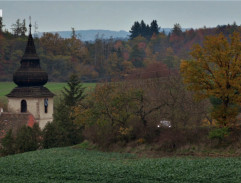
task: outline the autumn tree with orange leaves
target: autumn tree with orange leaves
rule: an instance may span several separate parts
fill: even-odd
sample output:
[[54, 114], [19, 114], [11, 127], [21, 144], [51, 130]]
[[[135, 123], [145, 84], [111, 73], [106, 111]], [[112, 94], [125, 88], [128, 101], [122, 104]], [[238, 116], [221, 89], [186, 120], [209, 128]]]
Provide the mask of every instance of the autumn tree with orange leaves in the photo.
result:
[[213, 107], [212, 113], [212, 117], [217, 120], [220, 127], [230, 127], [234, 125], [236, 121], [236, 117], [238, 113], [240, 105], [241, 99], [241, 37], [239, 33], [234, 33], [229, 37], [231, 38], [227, 38], [222, 34], [214, 36], [208, 36], [205, 40], [203, 46], [196, 45], [191, 52], [192, 60], [183, 60], [181, 64], [181, 71], [183, 78], [184, 82], [189, 90], [194, 91], [196, 97], [199, 99], [214, 97], [220, 101], [219, 104]]

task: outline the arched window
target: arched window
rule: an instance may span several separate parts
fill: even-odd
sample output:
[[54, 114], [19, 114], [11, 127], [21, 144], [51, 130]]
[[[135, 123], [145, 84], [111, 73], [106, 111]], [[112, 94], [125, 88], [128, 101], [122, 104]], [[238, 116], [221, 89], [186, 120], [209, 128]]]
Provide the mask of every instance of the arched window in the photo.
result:
[[21, 103], [21, 113], [27, 112], [27, 104], [26, 100], [22, 100]]

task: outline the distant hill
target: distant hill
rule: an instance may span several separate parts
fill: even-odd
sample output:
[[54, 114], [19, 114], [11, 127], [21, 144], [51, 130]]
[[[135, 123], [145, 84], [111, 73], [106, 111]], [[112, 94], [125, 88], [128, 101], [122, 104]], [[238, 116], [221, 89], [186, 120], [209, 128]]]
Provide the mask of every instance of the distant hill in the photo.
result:
[[[118, 31], [104, 30], [76, 30], [76, 35], [83, 41], [94, 41], [97, 37], [105, 39], [113, 38], [114, 39], [128, 39], [130, 34], [129, 32], [122, 30]], [[54, 31], [50, 33], [57, 33], [63, 38], [70, 38], [71, 36], [71, 31]], [[171, 32], [172, 28], [162, 28], [161, 27], [160, 32], [164, 31], [166, 35], [167, 34], [170, 32]], [[41, 37], [43, 33], [41, 31], [39, 34], [38, 32], [38, 37]], [[183, 32], [184, 31], [187, 29], [183, 28]]]
[[[97, 37], [100, 38], [107, 39], [111, 38], [116, 39], [128, 39], [128, 37], [130, 33], [126, 31], [121, 30], [121, 31], [102, 30], [76, 30], [76, 35], [83, 41], [94, 41]], [[59, 35], [63, 38], [70, 38], [72, 32], [70, 31], [57, 31], [55, 32], [50, 32], [53, 33], [59, 33]], [[41, 37], [43, 33], [39, 33], [38, 36]]]
[[[171, 32], [173, 28], [161, 28], [160, 31], [161, 32], [165, 31], [163, 32], [167, 35]], [[189, 28], [182, 28], [182, 31], [185, 32], [185, 31], [191, 29]]]

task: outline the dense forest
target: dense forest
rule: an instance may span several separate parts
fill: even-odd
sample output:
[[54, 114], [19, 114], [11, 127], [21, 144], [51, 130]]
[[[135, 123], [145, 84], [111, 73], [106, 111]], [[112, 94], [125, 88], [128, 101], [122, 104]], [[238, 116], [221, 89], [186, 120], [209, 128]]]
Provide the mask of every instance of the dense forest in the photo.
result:
[[[82, 42], [75, 33], [75, 31], [72, 27], [72, 37], [67, 39], [61, 38], [58, 34], [44, 33], [42, 37], [35, 37], [35, 43], [37, 51], [41, 61], [42, 68], [48, 72], [50, 81], [65, 82], [73, 72], [81, 76], [83, 82], [95, 82], [117, 80], [123, 79], [159, 77], [179, 70], [180, 62], [181, 59], [187, 59], [190, 57], [189, 53], [193, 45], [197, 43], [201, 44], [205, 36], [221, 33], [227, 36], [235, 31], [241, 32], [241, 27], [235, 24], [218, 26], [214, 28], [210, 28], [190, 29], [183, 32], [180, 24], [175, 24], [171, 32], [167, 35], [163, 32], [159, 32], [160, 28], [155, 19], [148, 25], [143, 21], [134, 23], [130, 29], [131, 37], [127, 40], [102, 39], [97, 36], [95, 42]], [[24, 19], [22, 22], [18, 19], [12, 26], [12, 31], [11, 33], [3, 29], [2, 22], [0, 28], [0, 81], [11, 81], [13, 72], [19, 67], [21, 57], [24, 51], [27, 39], [27, 30]]]

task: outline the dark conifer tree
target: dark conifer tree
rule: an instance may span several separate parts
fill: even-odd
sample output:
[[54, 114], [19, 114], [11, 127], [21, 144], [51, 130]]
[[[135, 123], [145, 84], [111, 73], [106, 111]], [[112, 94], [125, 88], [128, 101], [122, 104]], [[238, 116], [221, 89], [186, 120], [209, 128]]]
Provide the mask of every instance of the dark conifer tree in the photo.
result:
[[[82, 139], [80, 127], [75, 124], [74, 123], [74, 119], [71, 114], [74, 106], [79, 102], [85, 97], [84, 93], [84, 89], [85, 89], [82, 85], [77, 75], [73, 74], [74, 75], [71, 75], [67, 84], [67, 87], [64, 87], [64, 91], [62, 92], [63, 96], [63, 97], [56, 106], [56, 109], [54, 115], [54, 121], [50, 124], [49, 124], [45, 127], [43, 136], [44, 138], [43, 143], [45, 148], [55, 147], [66, 146], [75, 144], [80, 143]], [[52, 131], [53, 128], [56, 128], [57, 130]], [[53, 135], [54, 133], [55, 137]]]
[[11, 24], [13, 25], [11, 27], [13, 28], [11, 28], [13, 32], [14, 35], [17, 36], [21, 35], [21, 24], [20, 19], [17, 19], [15, 24]]
[[12, 24], [11, 29], [13, 30], [13, 34], [16, 36], [25, 36], [26, 31], [27, 33], [26, 22], [24, 18], [21, 24], [20, 19], [17, 19], [15, 24]]
[[182, 32], [181, 25], [179, 23], [175, 23], [177, 24], [174, 24], [174, 26], [172, 30], [172, 34], [179, 36], [183, 33]]
[[159, 28], [156, 20], [154, 20], [151, 22], [151, 26], [150, 26], [143, 21], [145, 20], [143, 20], [139, 23], [140, 22], [135, 22], [130, 31], [131, 35], [130, 36], [131, 39], [133, 39], [138, 36], [139, 36], [139, 35], [148, 39], [152, 38], [151, 37], [154, 33], [157, 34], [159, 33]]
[[27, 33], [26, 22], [24, 18], [20, 28], [20, 32], [21, 36], [25, 36], [26, 31]]
[[72, 76], [71, 74], [69, 81], [67, 82], [68, 88], [66, 87], [64, 87], [64, 91], [62, 92], [64, 97], [64, 101], [65, 105], [71, 106], [75, 106], [77, 102], [84, 99], [84, 89], [85, 89], [82, 85], [77, 75], [73, 74]]
[[1, 16], [0, 18], [0, 32], [3, 32], [3, 27], [6, 25], [3, 25], [3, 20]]
[[142, 36], [146, 38], [149, 39], [150, 39], [152, 35], [152, 32], [150, 27], [147, 23], [146, 28], [145, 35]]
[[151, 28], [151, 35], [152, 33], [151, 37], [153, 34], [158, 34], [159, 32], [159, 28], [156, 20], [153, 20], [151, 23], [150, 30]]
[[148, 28], [144, 21], [142, 20], [140, 24], [141, 28], [141, 36], [143, 37], [147, 37], [148, 35]]
[[141, 27], [140, 23], [136, 21], [136, 23], [135, 21], [133, 26], [132, 26], [130, 31], [129, 32], [131, 33], [130, 38], [133, 39], [141, 34]]

